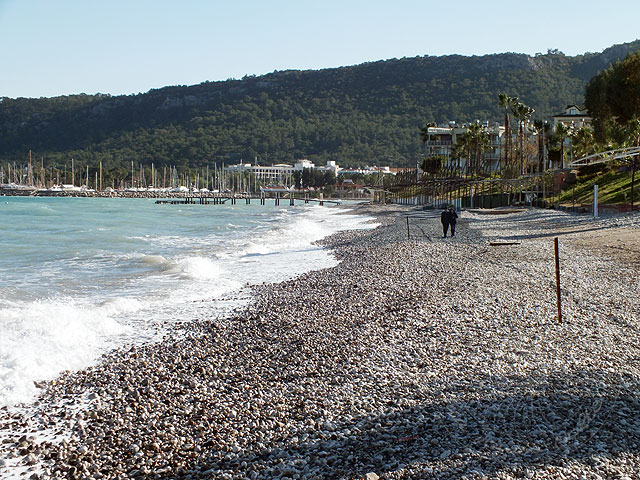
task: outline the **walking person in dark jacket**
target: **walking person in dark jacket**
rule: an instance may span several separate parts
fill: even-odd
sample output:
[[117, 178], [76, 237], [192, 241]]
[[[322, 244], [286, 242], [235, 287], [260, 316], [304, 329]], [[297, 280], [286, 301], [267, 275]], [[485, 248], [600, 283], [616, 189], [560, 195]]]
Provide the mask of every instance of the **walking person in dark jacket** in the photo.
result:
[[[454, 208], [453, 206], [449, 208], [449, 222], [451, 230], [451, 237], [455, 236], [456, 218], [457, 220], [458, 216], [455, 210], [455, 206]], [[445, 231], [445, 235], [446, 237], [446, 233]]]
[[441, 214], [441, 221], [443, 229], [443, 237], [447, 237], [447, 232], [449, 228], [451, 217], [449, 210], [448, 210], [446, 206], [445, 208]]

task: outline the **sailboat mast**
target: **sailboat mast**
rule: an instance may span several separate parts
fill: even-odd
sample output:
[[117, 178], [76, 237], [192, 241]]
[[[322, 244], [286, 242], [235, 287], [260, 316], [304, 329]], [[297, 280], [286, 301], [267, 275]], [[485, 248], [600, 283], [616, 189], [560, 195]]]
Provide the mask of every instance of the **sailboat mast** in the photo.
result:
[[32, 150], [29, 150], [28, 163], [27, 177], [27, 181], [30, 186], [33, 184], [32, 173], [31, 151]]

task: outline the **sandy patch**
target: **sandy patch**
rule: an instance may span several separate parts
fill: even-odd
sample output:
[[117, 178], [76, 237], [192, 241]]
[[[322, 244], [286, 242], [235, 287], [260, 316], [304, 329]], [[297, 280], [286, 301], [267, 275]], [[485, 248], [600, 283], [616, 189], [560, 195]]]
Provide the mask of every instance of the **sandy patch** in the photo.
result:
[[598, 230], [571, 233], [571, 229], [567, 229], [567, 239], [574, 247], [586, 249], [594, 253], [612, 258], [625, 265], [640, 266], [640, 229], [631, 227], [615, 227]]

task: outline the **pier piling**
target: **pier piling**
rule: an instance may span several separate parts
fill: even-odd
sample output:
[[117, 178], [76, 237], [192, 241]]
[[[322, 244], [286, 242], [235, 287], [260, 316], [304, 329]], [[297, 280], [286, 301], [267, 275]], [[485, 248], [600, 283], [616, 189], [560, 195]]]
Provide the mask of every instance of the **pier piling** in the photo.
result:
[[[211, 196], [199, 195], [189, 195], [179, 198], [157, 199], [155, 203], [160, 204], [185, 205], [193, 205], [197, 204], [204, 205], [224, 205], [228, 200], [231, 205], [236, 205], [239, 198], [245, 198], [245, 204], [250, 205], [252, 198], [259, 199], [261, 205], [266, 205], [266, 201], [267, 195], [262, 191], [259, 197], [247, 195], [242, 197], [237, 197], [233, 194], [225, 195], [215, 195]], [[306, 204], [316, 202], [322, 207], [325, 202], [321, 193], [319, 199], [311, 199], [309, 195], [305, 194], [304, 198], [298, 198]], [[282, 196], [279, 192], [268, 198], [274, 198], [274, 205], [279, 207]], [[291, 193], [284, 197], [285, 201], [288, 198], [290, 206], [295, 206], [295, 196]], [[340, 204], [341, 202], [337, 200], [326, 200], [327, 203]]]

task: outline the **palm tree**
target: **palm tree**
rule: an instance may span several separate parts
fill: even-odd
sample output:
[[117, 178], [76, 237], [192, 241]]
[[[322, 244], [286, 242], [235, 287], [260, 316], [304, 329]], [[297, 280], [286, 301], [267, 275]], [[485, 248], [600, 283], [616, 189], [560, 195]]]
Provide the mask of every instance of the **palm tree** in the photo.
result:
[[490, 147], [490, 136], [486, 129], [478, 123], [470, 125], [468, 132], [471, 138], [472, 153], [474, 161], [474, 165], [476, 173], [482, 168], [486, 167], [483, 160], [484, 158], [484, 154]]
[[524, 174], [524, 133], [525, 125], [528, 120], [534, 112], [535, 110], [521, 102], [517, 102], [512, 108], [512, 112], [519, 122], [520, 155], [520, 170], [521, 174]]
[[538, 136], [538, 157], [539, 161], [538, 170], [541, 173], [546, 170], [546, 153], [548, 149], [549, 136], [550, 128], [548, 121], [538, 120], [533, 121], [534, 128]]
[[466, 132], [456, 138], [456, 141], [451, 150], [451, 158], [456, 159], [457, 163], [457, 167], [460, 171], [461, 164], [460, 159], [465, 157], [465, 172], [460, 174], [466, 175], [466, 174], [470, 173], [469, 169], [470, 161], [470, 138]]
[[490, 147], [490, 138], [488, 133], [484, 127], [478, 123], [474, 123], [469, 126], [467, 131], [458, 137], [456, 141], [455, 150], [458, 157], [466, 157], [466, 166], [467, 173], [478, 174], [483, 166], [483, 155]]
[[596, 146], [593, 129], [586, 126], [584, 126], [576, 130], [570, 132], [572, 147], [576, 157], [582, 157], [596, 152]]
[[504, 123], [505, 131], [504, 135], [505, 137], [504, 143], [505, 149], [505, 166], [510, 163], [510, 155], [512, 151], [512, 145], [511, 132], [509, 111], [518, 103], [518, 97], [510, 97], [504, 93], [498, 94], [498, 102], [499, 106], [505, 109], [505, 119]]
[[559, 144], [560, 150], [561, 168], [565, 167], [564, 166], [564, 148], [565, 138], [569, 135], [570, 129], [563, 123], [558, 123], [555, 128], [555, 142]]

